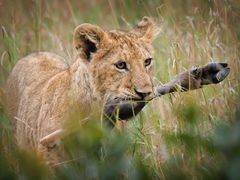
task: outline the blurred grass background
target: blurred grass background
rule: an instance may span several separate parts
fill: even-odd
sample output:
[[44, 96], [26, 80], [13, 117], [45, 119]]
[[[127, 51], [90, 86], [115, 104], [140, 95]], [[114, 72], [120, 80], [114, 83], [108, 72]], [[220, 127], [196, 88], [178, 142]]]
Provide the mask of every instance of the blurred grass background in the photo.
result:
[[[0, 0], [0, 22], [1, 26], [0, 43], [0, 179], [43, 179], [51, 177], [58, 179], [76, 179], [80, 177], [84, 179], [171, 179], [240, 179], [240, 132], [238, 107], [240, 90], [239, 80], [240, 4], [240, 0], [181, 0], [111, 0], [51, 0]], [[155, 75], [160, 83], [165, 83], [178, 73], [197, 65], [202, 65], [212, 61], [223, 61], [228, 63], [231, 69], [230, 75], [223, 83], [187, 93], [178, 93], [162, 97], [150, 103], [141, 114], [128, 124], [127, 128], [123, 133], [111, 132], [101, 127], [98, 122], [90, 123], [88, 127], [81, 129], [81, 133], [75, 133], [70, 140], [66, 140], [62, 145], [71, 160], [58, 165], [54, 174], [34, 156], [18, 150], [12, 137], [11, 126], [4, 112], [3, 99], [4, 86], [7, 76], [18, 59], [36, 51], [51, 51], [64, 57], [71, 64], [76, 56], [72, 43], [73, 30], [79, 24], [87, 22], [98, 25], [107, 30], [114, 29], [129, 29], [144, 16], [154, 17], [161, 31], [159, 37], [154, 41], [155, 53]]]

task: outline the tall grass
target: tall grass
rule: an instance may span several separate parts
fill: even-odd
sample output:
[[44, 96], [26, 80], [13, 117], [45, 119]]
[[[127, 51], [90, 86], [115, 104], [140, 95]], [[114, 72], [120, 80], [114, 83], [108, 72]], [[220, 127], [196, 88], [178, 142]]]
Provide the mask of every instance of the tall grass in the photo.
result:
[[[174, 179], [178, 178], [201, 179], [218, 179], [222, 178], [233, 179], [239, 179], [240, 156], [239, 135], [240, 129], [238, 120], [240, 116], [237, 112], [237, 107], [239, 100], [239, 73], [240, 63], [239, 58], [240, 20], [240, 3], [236, 0], [223, 1], [205, 0], [190, 1], [158, 0], [146, 1], [141, 0], [133, 1], [129, 0], [113, 1], [96, 0], [90, 1], [72, 1], [68, 0], [58, 1], [30, 0], [12, 1], [2, 0], [0, 4], [1, 37], [0, 42], [0, 129], [0, 179], [9, 178], [32, 178], [43, 179], [51, 175], [57, 179], [74, 179], [78, 177], [92, 179], [96, 178], [107, 179], [117, 178], [130, 179], [145, 179], [149, 178]], [[5, 81], [13, 66], [19, 58], [36, 51], [49, 51], [62, 55], [71, 64], [76, 56], [72, 44], [72, 34], [76, 25], [86, 22], [96, 24], [106, 29], [128, 29], [145, 15], [155, 17], [161, 31], [159, 37], [154, 41], [155, 53], [155, 75], [159, 83], [164, 83], [178, 73], [197, 65], [202, 65], [211, 61], [226, 61], [231, 69], [230, 75], [223, 83], [187, 93], [178, 93], [162, 97], [152, 102], [144, 109], [142, 113], [129, 122], [126, 130], [121, 134], [108, 131], [96, 124], [91, 124], [80, 133], [74, 134], [70, 140], [64, 141], [62, 145], [71, 161], [64, 162], [57, 167], [55, 174], [50, 172], [36, 157], [17, 150], [12, 137], [11, 127], [5, 114], [2, 97]]]

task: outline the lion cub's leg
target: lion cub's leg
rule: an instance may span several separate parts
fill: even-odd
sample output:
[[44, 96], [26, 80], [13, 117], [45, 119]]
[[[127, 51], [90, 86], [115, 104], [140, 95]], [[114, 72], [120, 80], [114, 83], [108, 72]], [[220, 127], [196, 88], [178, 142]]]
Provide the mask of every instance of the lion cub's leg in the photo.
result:
[[52, 167], [54, 167], [59, 164], [61, 164], [64, 159], [64, 153], [60, 146], [59, 147], [59, 143], [55, 143], [57, 144], [50, 144], [46, 145], [40, 144], [38, 150], [39, 154], [43, 160], [48, 165]]

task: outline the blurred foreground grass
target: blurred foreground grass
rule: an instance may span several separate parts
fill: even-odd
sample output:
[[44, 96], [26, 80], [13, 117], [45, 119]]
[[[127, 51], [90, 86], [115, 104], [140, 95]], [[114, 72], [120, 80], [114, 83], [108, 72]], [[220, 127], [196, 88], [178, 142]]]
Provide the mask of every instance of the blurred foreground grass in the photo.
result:
[[[0, 0], [0, 18], [1, 28], [0, 51], [0, 160], [0, 179], [45, 179], [51, 177], [59, 179], [157, 179], [239, 179], [240, 155], [240, 130], [239, 121], [240, 115], [237, 109], [239, 102], [239, 72], [240, 4], [238, 0], [228, 0], [219, 1], [209, 0], [183, 1], [165, 0], [159, 1], [155, 0], [149, 1], [137, 0], [107, 1], [101, 0], [85, 1], [55, 0], [51, 1], [29, 0], [14, 1]], [[70, 64], [76, 55], [72, 45], [72, 33], [76, 25], [86, 22], [96, 24], [106, 29], [128, 29], [144, 16], [154, 16], [162, 32], [154, 42], [155, 50], [155, 74], [160, 83], [166, 82], [176, 74], [195, 65], [202, 65], [211, 61], [226, 61], [232, 70], [229, 76], [222, 84], [205, 87], [201, 90], [166, 96], [152, 102], [131, 122], [123, 133], [107, 130], [100, 126], [100, 122], [93, 121], [73, 135], [61, 144], [62, 148], [66, 150], [66, 155], [70, 161], [63, 162], [56, 167], [56, 173], [52, 172], [39, 161], [37, 157], [18, 150], [14, 143], [10, 124], [4, 112], [2, 96], [5, 81], [11, 69], [18, 59], [30, 53], [38, 51], [49, 51], [62, 55]]]

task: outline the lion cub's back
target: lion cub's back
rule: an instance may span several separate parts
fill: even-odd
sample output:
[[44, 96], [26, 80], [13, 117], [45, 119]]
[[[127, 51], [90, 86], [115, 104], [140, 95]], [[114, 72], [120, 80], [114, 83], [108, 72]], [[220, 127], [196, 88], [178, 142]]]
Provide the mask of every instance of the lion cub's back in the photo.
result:
[[39, 93], [49, 79], [60, 72], [68, 69], [68, 66], [63, 58], [55, 54], [46, 52], [41, 52], [37, 53], [33, 53], [21, 59], [17, 62], [10, 75], [7, 81], [6, 92], [7, 104], [11, 118], [16, 117], [21, 97], [24, 98], [24, 91], [32, 91], [35, 95]]

